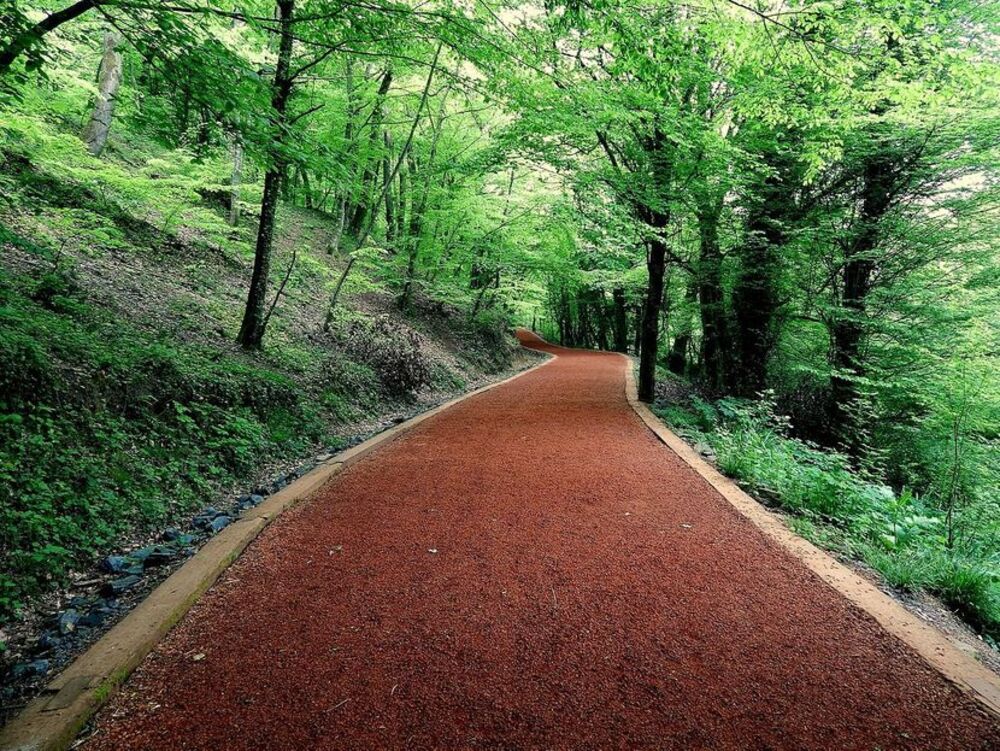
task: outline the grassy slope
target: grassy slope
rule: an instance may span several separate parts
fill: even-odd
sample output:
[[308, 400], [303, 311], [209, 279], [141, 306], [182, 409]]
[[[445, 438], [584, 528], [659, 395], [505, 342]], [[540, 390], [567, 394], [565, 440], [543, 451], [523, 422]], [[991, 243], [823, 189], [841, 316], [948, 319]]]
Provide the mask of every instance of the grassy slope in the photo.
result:
[[194, 161], [187, 154], [121, 145], [103, 161], [90, 158], [76, 139], [38, 119], [12, 118], [0, 128], [0, 311], [0, 623], [35, 596], [67, 580], [75, 568], [85, 568], [127, 534], [166, 524], [228, 491], [252, 484], [271, 468], [375, 427], [384, 417], [412, 411], [511, 366], [511, 343], [502, 332], [474, 326], [463, 316], [438, 307], [401, 316], [386, 290], [358, 263], [331, 334], [321, 331], [325, 302], [344, 261], [325, 252], [332, 231], [328, 217], [286, 205], [281, 212], [274, 276], [281, 279], [296, 247], [299, 257], [270, 325], [264, 353], [251, 356], [233, 345], [252, 262], [253, 215], [236, 230], [225, 225], [222, 207], [211, 203], [226, 165]]

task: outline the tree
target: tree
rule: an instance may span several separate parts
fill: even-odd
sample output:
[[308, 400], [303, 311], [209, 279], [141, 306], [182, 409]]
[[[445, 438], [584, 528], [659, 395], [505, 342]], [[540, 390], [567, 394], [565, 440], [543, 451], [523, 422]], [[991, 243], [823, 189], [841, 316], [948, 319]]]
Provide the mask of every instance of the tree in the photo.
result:
[[287, 121], [287, 111], [295, 77], [291, 64], [294, 43], [293, 24], [295, 0], [277, 0], [277, 11], [280, 31], [277, 61], [272, 84], [271, 117], [275, 138], [275, 148], [271, 155], [271, 162], [265, 174], [253, 270], [244, 315], [236, 341], [246, 348], [257, 349], [261, 347], [266, 326], [265, 311], [275, 225], [279, 199], [287, 161], [282, 149]]
[[107, 31], [104, 36], [104, 51], [100, 64], [97, 77], [98, 91], [91, 116], [82, 134], [82, 138], [91, 154], [98, 156], [102, 153], [108, 137], [115, 109], [115, 100], [122, 78], [122, 57], [117, 48], [121, 39], [115, 31]]

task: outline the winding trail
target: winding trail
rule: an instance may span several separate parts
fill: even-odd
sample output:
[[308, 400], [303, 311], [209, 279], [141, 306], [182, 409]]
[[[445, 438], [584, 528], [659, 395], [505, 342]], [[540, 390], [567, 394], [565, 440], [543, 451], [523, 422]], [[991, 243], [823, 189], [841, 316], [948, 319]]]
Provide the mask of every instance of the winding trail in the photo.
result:
[[861, 749], [1000, 749], [1000, 727], [922, 661], [754, 528], [645, 428], [624, 398], [624, 361], [617, 355], [559, 349], [535, 340], [527, 344], [559, 355], [556, 361], [497, 389], [475, 396], [423, 423], [337, 476], [314, 500], [292, 510], [262, 534], [146, 661], [100, 715], [87, 750], [451, 748]]

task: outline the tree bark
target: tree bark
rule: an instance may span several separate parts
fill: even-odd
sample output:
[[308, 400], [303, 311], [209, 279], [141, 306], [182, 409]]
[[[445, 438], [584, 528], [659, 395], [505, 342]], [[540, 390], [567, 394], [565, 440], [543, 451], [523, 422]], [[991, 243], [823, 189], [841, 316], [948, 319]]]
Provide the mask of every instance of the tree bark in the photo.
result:
[[[638, 397], [641, 401], [652, 402], [655, 394], [655, 371], [658, 351], [660, 307], [663, 295], [663, 281], [665, 269], [666, 247], [665, 241], [660, 236], [656, 236], [649, 241], [647, 249], [647, 264], [648, 278], [647, 291], [643, 307], [640, 341], [640, 353]], [[652, 211], [655, 215], [651, 218], [657, 223], [650, 222], [651, 226], [665, 228], [667, 224], [667, 216]]]
[[99, 67], [97, 79], [98, 91], [91, 116], [82, 134], [82, 138], [92, 156], [99, 156], [105, 147], [113, 118], [117, 94], [122, 78], [122, 57], [117, 48], [121, 40], [115, 31], [106, 31], [104, 37], [104, 50]]
[[721, 275], [721, 252], [718, 237], [718, 224], [722, 206], [721, 197], [699, 207], [697, 212], [700, 240], [700, 252], [698, 274], [698, 290], [699, 308], [702, 331], [702, 359], [704, 370], [704, 382], [711, 393], [724, 393], [726, 386], [726, 377], [729, 369], [726, 363], [729, 351], [728, 330], [725, 314]]
[[628, 350], [628, 324], [625, 293], [621, 287], [617, 287], [612, 290], [613, 313], [613, 328], [614, 350], [625, 354]]
[[[358, 200], [351, 216], [349, 231], [352, 236], [357, 237], [363, 232], [368, 221], [370, 212], [377, 211], [377, 207], [371, 206], [373, 190], [375, 186], [379, 162], [374, 161], [369, 155], [362, 173], [358, 196]], [[383, 75], [377, 92], [371, 119], [368, 126], [371, 130], [369, 134], [369, 154], [375, 152], [382, 133], [382, 124], [384, 117], [384, 103], [392, 84], [393, 78], [393, 70], [391, 66], [386, 69]]]
[[392, 179], [393, 146], [391, 133], [385, 129], [384, 136], [385, 155], [383, 161], [383, 181], [386, 187], [385, 192], [385, 204], [386, 238], [387, 244], [393, 252], [396, 233], [396, 198], [393, 190]]
[[293, 46], [293, 17], [295, 0], [277, 0], [280, 34], [278, 57], [272, 88], [272, 118], [276, 133], [275, 137], [278, 148], [273, 155], [265, 177], [253, 272], [249, 289], [245, 311], [237, 342], [247, 349], [259, 349], [262, 344], [265, 326], [265, 306], [277, 210], [286, 164], [280, 148], [282, 143], [288, 102], [292, 89], [291, 61]]
[[758, 188], [756, 198], [750, 205], [745, 240], [739, 250], [741, 267], [733, 292], [736, 347], [739, 359], [738, 378], [733, 388], [740, 396], [752, 398], [766, 388], [768, 363], [777, 339], [778, 292], [776, 288], [778, 267], [778, 250], [786, 240], [786, 224], [794, 210], [790, 166], [785, 158], [767, 154], [767, 161], [774, 171]]
[[691, 311], [697, 301], [698, 289], [697, 279], [693, 276], [688, 279], [685, 294], [685, 305], [675, 317], [681, 319], [678, 333], [676, 334], [667, 358], [667, 368], [673, 373], [681, 375], [687, 371], [688, 355], [693, 337], [693, 325]]
[[833, 434], [849, 447], [853, 447], [855, 434], [853, 405], [860, 398], [855, 378], [864, 375], [865, 367], [861, 351], [865, 330], [864, 318], [867, 298], [873, 287], [872, 280], [877, 265], [872, 252], [877, 248], [879, 239], [879, 222], [891, 208], [893, 189], [893, 164], [884, 154], [878, 154], [865, 162], [861, 194], [860, 225], [853, 239], [847, 246], [843, 268], [840, 307], [831, 323], [831, 346], [830, 361], [833, 368], [829, 414]]
[[231, 176], [231, 181], [229, 202], [228, 223], [232, 226], [237, 226], [239, 222], [240, 208], [240, 200], [244, 154], [242, 145], [238, 138], [234, 137], [232, 143], [233, 162]]

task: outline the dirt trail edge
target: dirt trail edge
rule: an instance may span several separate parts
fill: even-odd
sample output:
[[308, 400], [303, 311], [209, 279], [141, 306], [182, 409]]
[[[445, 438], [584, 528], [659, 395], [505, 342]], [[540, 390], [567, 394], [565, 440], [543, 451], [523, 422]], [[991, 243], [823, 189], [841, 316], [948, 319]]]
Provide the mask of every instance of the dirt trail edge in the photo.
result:
[[553, 363], [438, 414], [343, 471], [309, 501], [289, 511], [264, 531], [155, 650], [99, 716], [88, 749], [619, 748], [696, 749], [1000, 749], [1000, 727], [990, 715], [738, 513], [699, 475], [650, 433], [626, 400], [621, 356], [561, 349], [536, 340], [526, 344], [559, 356]]

